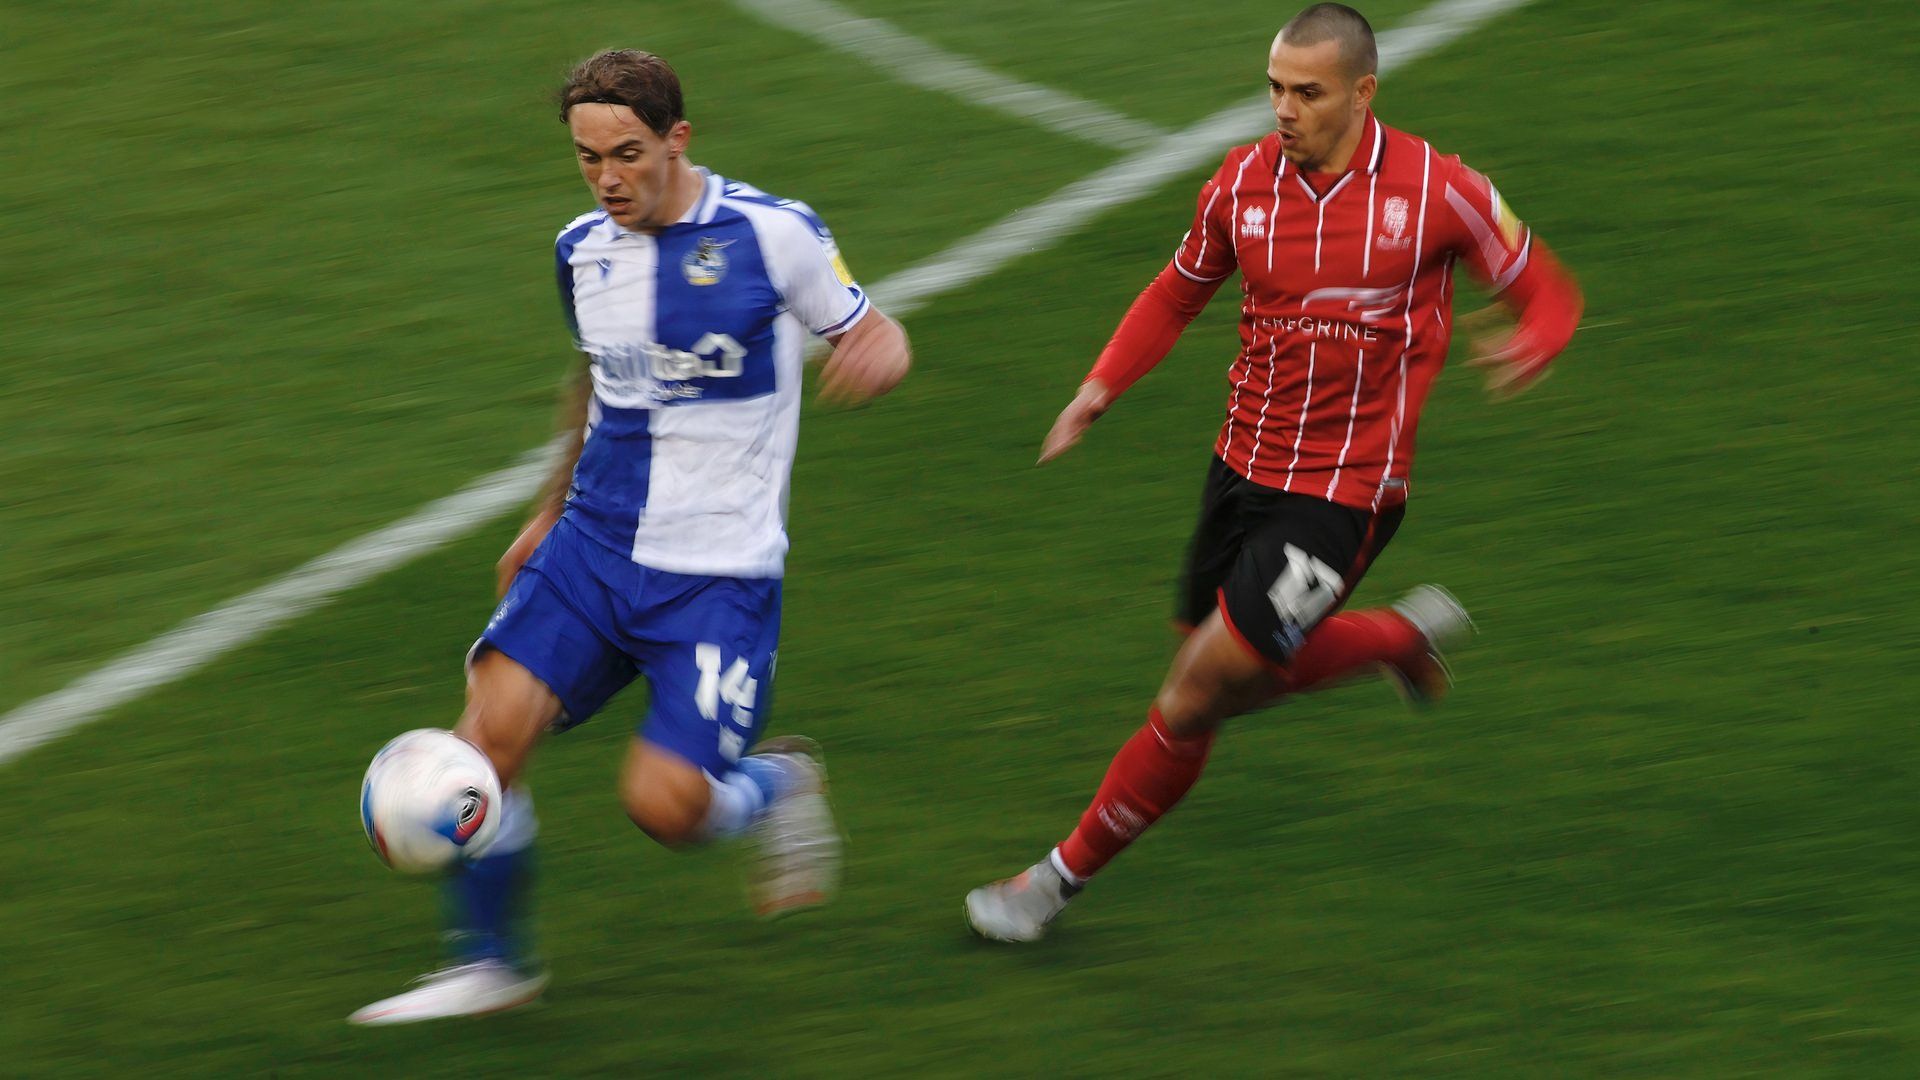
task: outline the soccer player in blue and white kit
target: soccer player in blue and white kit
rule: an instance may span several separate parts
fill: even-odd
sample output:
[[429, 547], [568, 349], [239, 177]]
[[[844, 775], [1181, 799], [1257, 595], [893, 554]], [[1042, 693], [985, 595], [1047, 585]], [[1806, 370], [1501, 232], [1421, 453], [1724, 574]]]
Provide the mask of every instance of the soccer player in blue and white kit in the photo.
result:
[[771, 740], [749, 755], [765, 720], [780, 620], [786, 490], [796, 443], [803, 347], [810, 332], [834, 346], [822, 373], [822, 397], [857, 401], [888, 392], [911, 362], [905, 332], [872, 305], [841, 262], [831, 235], [811, 209], [693, 167], [679, 80], [664, 60], [643, 52], [613, 49], [576, 66], [559, 97], [581, 170], [600, 208], [569, 223], [556, 242], [556, 270], [565, 313], [586, 361], [569, 430], [579, 435], [531, 521], [499, 563], [504, 596], [468, 660], [468, 703], [455, 730], [485, 751], [507, 786], [498, 841], [448, 881], [456, 963], [351, 1016], [353, 1023], [388, 1024], [498, 1011], [529, 1002], [545, 987], [519, 936], [536, 827], [529, 795], [516, 781], [541, 733], [582, 723], [638, 674], [648, 679], [651, 705], [629, 749], [619, 786], [628, 816], [658, 843], [675, 848], [752, 831], [761, 845], [755, 900], [764, 915], [824, 902], [837, 874], [839, 843], [816, 754], [804, 739]]

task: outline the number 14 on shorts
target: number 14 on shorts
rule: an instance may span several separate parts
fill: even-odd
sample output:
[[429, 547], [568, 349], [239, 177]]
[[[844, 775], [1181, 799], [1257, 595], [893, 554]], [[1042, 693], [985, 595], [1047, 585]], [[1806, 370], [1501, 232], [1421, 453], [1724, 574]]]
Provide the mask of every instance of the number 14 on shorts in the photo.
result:
[[[751, 731], [754, 724], [753, 712], [759, 688], [758, 680], [750, 677], [747, 659], [740, 656], [722, 672], [723, 653], [718, 644], [703, 642], [695, 645], [695, 661], [699, 676], [695, 692], [695, 703], [703, 718], [721, 723], [720, 746], [728, 761], [736, 760], [745, 746], [745, 737], [740, 731]], [[728, 722], [722, 722], [720, 709], [723, 704], [730, 707]]]

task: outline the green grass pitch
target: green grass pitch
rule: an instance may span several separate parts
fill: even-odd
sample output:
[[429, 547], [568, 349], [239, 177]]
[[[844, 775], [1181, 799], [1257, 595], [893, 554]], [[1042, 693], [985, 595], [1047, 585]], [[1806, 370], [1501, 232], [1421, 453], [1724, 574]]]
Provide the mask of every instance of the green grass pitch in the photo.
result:
[[[748, 917], [734, 852], [667, 855], [625, 824], [612, 785], [639, 693], [542, 751], [531, 773], [545, 827], [538, 932], [556, 979], [543, 1007], [482, 1022], [365, 1032], [342, 1018], [434, 961], [432, 890], [379, 869], [353, 820], [359, 770], [387, 736], [457, 714], [461, 654], [491, 608], [491, 565], [519, 524], [507, 517], [0, 771], [0, 1075], [1909, 1076], [1920, 1059], [1920, 858], [1915, 852], [1920, 566], [1913, 277], [1920, 55], [1909, 6], [1540, 0], [1385, 80], [1378, 112], [1486, 171], [1583, 280], [1590, 320], [1552, 378], [1520, 402], [1490, 404], [1464, 368], [1444, 376], [1426, 415], [1411, 515], [1359, 600], [1434, 579], [1458, 592], [1481, 623], [1445, 709], [1411, 718], [1381, 685], [1347, 687], [1234, 723], [1191, 799], [1105, 875], [1040, 947], [992, 948], [964, 932], [962, 892], [1025, 865], [1068, 828], [1165, 670], [1171, 586], [1223, 397], [1233, 306], [1221, 301], [1068, 459], [1034, 470], [1038, 440], [1134, 294], [1166, 260], [1210, 164], [909, 319], [920, 366], [897, 395], [867, 409], [807, 409], [794, 483], [792, 558], [775, 727], [825, 742], [850, 843], [847, 890], [830, 910], [772, 927]], [[718, 5], [494, 2], [141, 5], [7, 6], [0, 178], [0, 552], [0, 711], [59, 688], [119, 652], [500, 466], [547, 437], [567, 352], [549, 271], [553, 233], [587, 204], [546, 96], [571, 60], [610, 43], [653, 48], [682, 70], [701, 163], [817, 206], [868, 283], [902, 269], [1120, 156], [918, 89]], [[855, 7], [987, 64], [1170, 128], [1259, 93], [1265, 43], [1287, 11], [1260, 3], [854, 1]], [[1385, 28], [1418, 6], [1398, 0], [1366, 10]]]

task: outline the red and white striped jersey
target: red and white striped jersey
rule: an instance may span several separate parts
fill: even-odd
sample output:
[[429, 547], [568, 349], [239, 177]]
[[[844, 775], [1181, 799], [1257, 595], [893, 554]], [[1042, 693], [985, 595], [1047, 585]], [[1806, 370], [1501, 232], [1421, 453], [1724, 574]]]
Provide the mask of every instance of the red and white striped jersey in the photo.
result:
[[1386, 127], [1370, 114], [1348, 172], [1304, 175], [1279, 153], [1277, 135], [1233, 150], [1199, 194], [1195, 218], [1175, 257], [1172, 268], [1195, 283], [1214, 284], [1241, 270], [1240, 352], [1229, 370], [1230, 396], [1216, 451], [1231, 469], [1257, 483], [1364, 509], [1405, 500], [1420, 409], [1443, 364], [1450, 344], [1452, 275], [1457, 260], [1498, 292], [1527, 267], [1533, 239], [1485, 177], [1413, 136]]

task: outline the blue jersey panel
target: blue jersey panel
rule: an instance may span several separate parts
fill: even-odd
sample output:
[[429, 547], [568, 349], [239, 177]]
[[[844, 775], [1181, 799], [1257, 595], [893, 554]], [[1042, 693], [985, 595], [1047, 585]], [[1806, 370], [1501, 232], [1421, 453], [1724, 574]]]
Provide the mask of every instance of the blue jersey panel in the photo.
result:
[[570, 259], [578, 243], [595, 227], [604, 222], [604, 218], [596, 217], [571, 228], [561, 234], [556, 243], [556, 274], [564, 318], [568, 325], [571, 336], [577, 342], [580, 336], [580, 329], [574, 302], [575, 278]]
[[698, 358], [684, 383], [663, 405], [678, 406], [718, 400], [742, 400], [772, 394], [776, 387], [776, 369], [773, 356], [774, 322], [782, 310], [781, 299], [770, 280], [760, 244], [752, 225], [742, 214], [722, 212], [711, 223], [678, 225], [659, 234], [655, 338], [662, 347]]
[[624, 554], [630, 550], [637, 519], [647, 502], [651, 481], [653, 439], [649, 429], [652, 410], [600, 407], [583, 445], [568, 495], [568, 513], [581, 519], [581, 528]]

